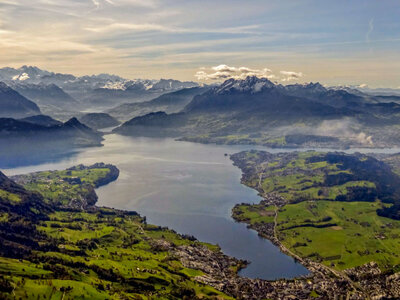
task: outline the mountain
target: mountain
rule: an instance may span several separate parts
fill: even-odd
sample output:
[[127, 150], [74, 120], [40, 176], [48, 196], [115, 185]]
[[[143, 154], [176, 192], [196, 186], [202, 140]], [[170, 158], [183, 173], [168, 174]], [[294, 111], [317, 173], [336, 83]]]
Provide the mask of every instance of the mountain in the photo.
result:
[[118, 106], [112, 109], [108, 110], [109, 114], [121, 120], [128, 120], [135, 117], [147, 114], [152, 112], [163, 111], [167, 113], [173, 113], [178, 112], [184, 108], [193, 98], [195, 96], [203, 93], [209, 89], [209, 87], [193, 87], [189, 88], [184, 88], [180, 90], [164, 94], [152, 100], [143, 102], [135, 103], [126, 103]]
[[143, 116], [139, 116], [132, 119], [124, 123], [120, 126], [114, 129], [112, 132], [124, 135], [157, 137], [164, 136], [179, 136], [182, 128], [186, 125], [187, 121], [187, 117], [184, 113], [167, 114], [164, 112], [158, 111], [160, 112], [152, 112]]
[[47, 106], [70, 107], [76, 105], [78, 102], [68, 94], [59, 87], [53, 83], [49, 84], [39, 83], [40, 84], [18, 83], [12, 84], [12, 88], [18, 92], [22, 95], [34, 101], [40, 106]]
[[296, 84], [292, 85], [282, 86], [283, 92], [288, 95], [302, 97], [314, 100], [315, 101], [335, 107], [357, 107], [364, 104], [369, 103], [376, 103], [380, 102], [376, 99], [355, 89], [351, 89], [346, 87], [339, 87], [327, 88], [323, 87], [320, 83], [310, 83], [308, 84]]
[[23, 96], [2, 82], [0, 82], [0, 117], [18, 117], [16, 118], [27, 117], [25, 116], [40, 114], [40, 110], [38, 106], [33, 102]]
[[237, 120], [247, 115], [252, 118], [257, 117], [259, 122], [266, 124], [272, 122], [276, 125], [301, 121], [306, 118], [310, 120], [325, 118], [324, 119], [338, 118], [351, 115], [352, 111], [345, 109], [339, 109], [316, 100], [300, 96], [296, 96], [296, 92], [287, 93], [285, 88], [279, 85], [275, 85], [266, 78], [249, 77], [244, 80], [236, 80], [232, 79], [228, 80], [221, 85], [195, 97], [184, 109], [183, 111], [189, 114], [195, 114], [208, 112], [213, 113], [235, 115]]
[[39, 115], [20, 120], [9, 118], [0, 118], [0, 168], [12, 168], [21, 165], [34, 165], [44, 163], [49, 163], [75, 155], [81, 147], [100, 146], [103, 139], [102, 134], [80, 123], [75, 117], [64, 123], [59, 122], [46, 116]]
[[8, 83], [15, 82], [13, 83], [18, 83], [37, 84], [41, 83], [48, 84], [56, 84], [58, 85], [75, 79], [76, 77], [70, 74], [65, 74], [50, 72], [39, 68], [34, 66], [29, 66], [25, 65], [19, 68], [12, 68], [6, 67], [0, 69], [0, 79]]
[[37, 116], [33, 116], [20, 119], [20, 121], [27, 122], [29, 123], [47, 127], [58, 126], [62, 125], [62, 122], [59, 121], [54, 119], [49, 116], [45, 115], [35, 115]]
[[358, 90], [365, 93], [376, 96], [400, 96], [400, 88], [377, 88], [361, 87], [357, 87]]
[[[182, 82], [177, 80], [169, 79], [152, 80], [142, 79], [130, 80], [114, 75], [106, 74], [102, 74], [86, 76], [76, 76], [69, 74], [54, 73], [31, 66], [23, 66], [17, 69], [11, 68], [4, 68], [0, 69], [0, 79], [11, 85], [17, 85], [20, 90], [35, 99], [32, 95], [38, 96], [38, 99], [44, 102], [60, 99], [64, 101], [68, 100], [75, 99], [86, 109], [105, 109], [117, 106], [123, 103], [134, 102], [147, 101], [159, 96], [164, 93], [197, 86], [199, 85], [194, 82]], [[59, 97], [52, 97], [50, 94], [45, 100], [40, 91], [46, 87], [56, 93], [54, 84], [66, 94], [61, 97], [59, 89], [57, 92]], [[39, 91], [35, 90], [39, 88], [29, 85], [40, 85]]]
[[23, 82], [32, 82], [36, 83], [43, 79], [45, 77], [51, 75], [51, 72], [45, 71], [33, 66], [29, 66], [25, 65], [17, 69], [7, 67], [5, 68], [0, 69], [0, 80], [8, 82], [10, 81]]
[[0, 118], [0, 140], [7, 142], [15, 141], [20, 142], [38, 143], [45, 148], [47, 143], [48, 144], [56, 143], [65, 145], [66, 147], [79, 146], [96, 146], [101, 145], [102, 136], [99, 132], [95, 131], [83, 124], [79, 122], [76, 118], [72, 118], [64, 123], [53, 125], [43, 124], [44, 119], [49, 119], [45, 117], [36, 117], [25, 120], [18, 120], [10, 118]]
[[88, 113], [79, 118], [79, 121], [84, 124], [91, 128], [96, 129], [100, 129], [117, 126], [121, 123], [119, 121], [108, 114], [106, 113]]
[[191, 102], [187, 104], [179, 114], [174, 113], [167, 115], [152, 115], [145, 124], [135, 124], [139, 119], [135, 118], [117, 128], [115, 132], [130, 135], [148, 134], [146, 127], [151, 128], [150, 134], [155, 135], [157, 126], [161, 135], [174, 136], [181, 136], [183, 140], [199, 142], [258, 144], [262, 144], [268, 146], [293, 147], [297, 145], [318, 146], [335, 146], [345, 148], [350, 146], [371, 147], [375, 142], [381, 146], [395, 143], [399, 138], [394, 126], [399, 126], [400, 105], [393, 103], [383, 103], [378, 99], [360, 92], [354, 94], [349, 90], [326, 88], [319, 83], [284, 85], [276, 84], [264, 78], [248, 77], [243, 80], [230, 79], [221, 84], [195, 96]]
[[[119, 171], [115, 166], [102, 163], [97, 163], [91, 166], [78, 165], [64, 170], [38, 172], [14, 176], [10, 179], [0, 172], [0, 277], [0, 299], [157, 299], [179, 300], [184, 299], [237, 299], [239, 295], [239, 287], [250, 291], [244, 296], [249, 297], [255, 292], [264, 295], [272, 286], [257, 291], [259, 281], [237, 276], [238, 271], [245, 266], [248, 262], [224, 255], [218, 246], [199, 242], [194, 236], [182, 235], [170, 229], [150, 224], [136, 212], [96, 206], [97, 198], [95, 188], [105, 185], [117, 179]], [[220, 282], [222, 277], [232, 283], [232, 288], [227, 291], [214, 288], [206, 282]], [[197, 281], [200, 274], [208, 280]]]
[[186, 88], [190, 88], [193, 87], [198, 86], [198, 84], [194, 82], [189, 81], [187, 82], [182, 82], [177, 80], [169, 79], [160, 79], [160, 80], [156, 82], [152, 85], [150, 89], [153, 90], [165, 91], [178, 90]]
[[185, 82], [169, 79], [168, 80], [162, 79], [157, 81], [155, 80], [131, 80], [111, 82], [104, 83], [104, 86], [94, 89], [87, 94], [85, 100], [86, 104], [96, 105], [96, 107], [111, 108], [126, 103], [134, 103], [148, 101], [157, 97], [165, 93], [177, 91], [183, 89], [197, 87], [199, 84], [192, 82]]
[[[49, 207], [43, 203], [43, 198], [40, 194], [28, 191], [18, 184], [11, 180], [0, 171], [0, 214], [8, 213], [10, 217], [14, 215], [18, 219], [22, 219], [27, 218], [27, 222], [48, 219], [44, 214], [52, 211]], [[12, 230], [13, 225], [8, 228], [11, 231], [4, 230], [5, 225], [3, 222], [0, 231], [0, 240], [3, 247], [1, 247], [0, 253], [4, 255], [3, 251], [7, 251], [5, 246], [12, 246], [7, 243], [12, 241], [8, 240], [8, 242], [6, 237], [16, 229]], [[9, 251], [15, 247], [10, 247]], [[35, 210], [31, 209], [35, 207]]]

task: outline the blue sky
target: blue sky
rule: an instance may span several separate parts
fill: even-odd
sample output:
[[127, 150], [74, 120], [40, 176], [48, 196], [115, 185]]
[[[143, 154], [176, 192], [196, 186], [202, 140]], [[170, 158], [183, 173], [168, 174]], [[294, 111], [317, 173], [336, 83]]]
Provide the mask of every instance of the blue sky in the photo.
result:
[[[231, 1], [223, 0], [179, 1], [163, 0], [0, 0], [0, 65], [17, 67], [23, 64], [33, 65], [59, 72], [67, 72], [75, 74], [112, 73], [131, 78], [174, 78], [188, 80], [218, 80], [229, 75], [242, 76], [244, 70], [279, 81], [296, 81], [300, 82], [319, 81], [328, 85], [349, 84], [367, 84], [372, 87], [400, 87], [400, 0], [354, 0], [340, 1], [311, 0], [281, 1], [253, 0]], [[231, 72], [221, 74], [215, 66], [229, 65]]]

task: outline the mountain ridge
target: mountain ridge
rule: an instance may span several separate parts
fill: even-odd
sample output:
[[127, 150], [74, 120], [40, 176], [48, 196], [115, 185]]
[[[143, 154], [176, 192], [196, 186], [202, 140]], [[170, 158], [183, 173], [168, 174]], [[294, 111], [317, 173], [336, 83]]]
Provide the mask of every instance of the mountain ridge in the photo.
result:
[[10, 116], [15, 117], [24, 117], [37, 114], [40, 114], [40, 109], [35, 103], [23, 96], [3, 82], [0, 82], [0, 117]]

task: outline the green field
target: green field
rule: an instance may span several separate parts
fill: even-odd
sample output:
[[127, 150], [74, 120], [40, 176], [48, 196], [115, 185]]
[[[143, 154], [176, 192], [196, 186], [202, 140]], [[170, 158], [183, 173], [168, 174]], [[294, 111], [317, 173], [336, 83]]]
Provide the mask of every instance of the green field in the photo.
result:
[[[68, 206], [72, 197], [85, 196], [82, 186], [93, 189], [97, 181], [107, 175], [108, 168], [93, 168], [87, 169], [35, 173], [17, 178], [25, 182], [28, 190], [42, 193], [44, 197], [40, 199], [10, 182], [5, 185], [7, 189], [15, 188], [15, 194], [0, 189], [0, 237], [4, 243], [0, 249], [0, 299], [55, 299], [59, 300], [76, 299], [232, 299], [211, 287], [194, 281], [194, 277], [204, 275], [201, 270], [185, 268], [174, 252], [179, 246], [203, 247], [212, 251], [220, 251], [219, 247], [184, 237], [168, 229], [148, 224], [145, 219], [134, 212], [128, 212], [105, 208], [76, 209]], [[41, 210], [41, 214], [35, 214], [31, 219], [30, 210]], [[20, 200], [17, 190], [25, 195], [24, 201]]]
[[[382, 205], [378, 202], [348, 202], [314, 201], [286, 205], [278, 212], [278, 236], [282, 243], [301, 257], [309, 257], [330, 266], [340, 269], [345, 269], [361, 265], [371, 261], [377, 262], [382, 269], [398, 269], [400, 262], [400, 222], [376, 215], [376, 209]], [[318, 228], [314, 227], [328, 225], [327, 227]]]
[[261, 223], [273, 223], [274, 221], [275, 212], [276, 206], [266, 206], [261, 203], [260, 204], [246, 205], [247, 204], [239, 205], [235, 206], [232, 212], [235, 217], [235, 220], [242, 222], [246, 222], [250, 224]]
[[[91, 197], [95, 197], [93, 188], [95, 187], [98, 180], [105, 177], [110, 171], [108, 168], [90, 168], [86, 169], [67, 170], [55, 171], [46, 171], [30, 174], [18, 176], [19, 180], [24, 182], [24, 187], [28, 190], [38, 192], [44, 196], [45, 202], [57, 205], [69, 205], [71, 201], [81, 202], [82, 199]], [[95, 202], [96, 199], [90, 199]]]
[[[245, 184], [257, 189], [262, 194], [276, 193], [288, 201], [281, 204], [277, 212], [277, 237], [286, 247], [301, 257], [308, 258], [339, 270], [355, 267], [373, 261], [378, 263], [382, 270], [400, 271], [400, 220], [380, 216], [377, 211], [393, 206], [390, 202], [398, 196], [398, 176], [383, 164], [365, 156], [335, 154], [329, 155], [316, 152], [307, 152], [276, 155], [269, 155], [259, 151], [241, 152], [232, 158], [244, 173], [243, 180]], [[265, 223], [274, 223], [274, 208], [263, 201], [259, 204], [242, 204], [234, 207], [233, 216], [235, 220], [258, 226]]]

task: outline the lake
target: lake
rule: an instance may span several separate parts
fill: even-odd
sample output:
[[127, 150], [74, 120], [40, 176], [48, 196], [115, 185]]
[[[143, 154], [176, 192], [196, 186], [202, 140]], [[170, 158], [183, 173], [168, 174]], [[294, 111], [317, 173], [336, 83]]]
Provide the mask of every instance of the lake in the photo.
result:
[[[236, 203], [256, 203], [261, 200], [256, 191], [240, 184], [241, 171], [232, 165], [232, 161], [224, 154], [232, 154], [246, 149], [263, 148], [254, 146], [207, 145], [185, 142], [178, 142], [171, 139], [139, 138], [125, 137], [112, 134], [105, 136], [104, 147], [86, 148], [49, 158], [38, 156], [37, 163], [29, 159], [29, 166], [23, 158], [20, 163], [15, 163], [12, 168], [5, 168], [10, 163], [0, 157], [0, 167], [6, 175], [12, 175], [43, 170], [62, 169], [78, 164], [92, 164], [96, 162], [114, 163], [120, 170], [120, 176], [117, 181], [97, 189], [99, 200], [97, 205], [129, 210], [134, 210], [147, 217], [149, 223], [170, 227], [180, 233], [193, 235], [202, 241], [218, 244], [226, 254], [250, 261], [252, 263], [239, 273], [243, 276], [266, 279], [289, 278], [307, 274], [308, 270], [288, 256], [280, 252], [278, 248], [267, 240], [260, 238], [255, 231], [247, 229], [245, 224], [236, 223], [231, 217], [231, 210]], [[376, 149], [380, 152], [398, 152], [398, 149]], [[271, 152], [293, 151], [286, 149], [265, 149]], [[353, 149], [346, 152], [364, 151], [361, 149]]]

